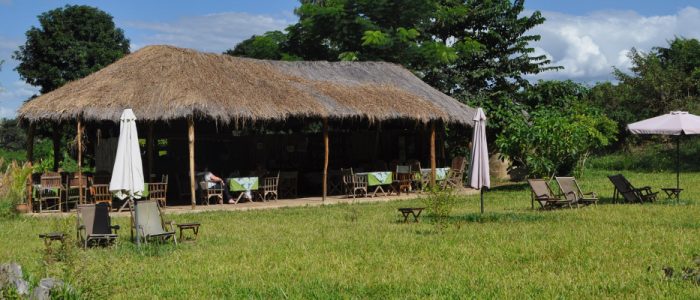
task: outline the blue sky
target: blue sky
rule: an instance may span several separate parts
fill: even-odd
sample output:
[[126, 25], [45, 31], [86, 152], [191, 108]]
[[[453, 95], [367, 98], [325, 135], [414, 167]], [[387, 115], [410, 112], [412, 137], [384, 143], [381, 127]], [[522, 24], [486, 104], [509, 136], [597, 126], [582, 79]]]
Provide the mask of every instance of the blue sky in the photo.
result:
[[[33, 94], [37, 93], [37, 89], [22, 82], [14, 69], [17, 63], [11, 59], [12, 52], [24, 42], [24, 32], [32, 26], [37, 26], [37, 15], [48, 10], [70, 4], [85, 4], [97, 7], [111, 14], [117, 25], [124, 30], [132, 45], [132, 50], [151, 44], [169, 44], [213, 52], [222, 52], [251, 35], [285, 27], [296, 20], [292, 10], [297, 6], [297, 1], [287, 0], [240, 0], [236, 1], [190, 0], [149, 1], [143, 0], [93, 1], [23, 0], [0, 0], [0, 60], [6, 60], [0, 72], [0, 117], [12, 117], [22, 102]], [[633, 47], [643, 50], [662, 45], [675, 36], [700, 38], [700, 1], [678, 0], [653, 1], [611, 0], [526, 0], [526, 7], [529, 11], [540, 10], [549, 21], [534, 29], [533, 33], [542, 35], [542, 40], [534, 45], [538, 53], [548, 55], [555, 64], [565, 66], [565, 71], [546, 73], [531, 77], [531, 79], [570, 79], [589, 83], [611, 79], [610, 72], [613, 66], [624, 69], [630, 66], [625, 54]]]

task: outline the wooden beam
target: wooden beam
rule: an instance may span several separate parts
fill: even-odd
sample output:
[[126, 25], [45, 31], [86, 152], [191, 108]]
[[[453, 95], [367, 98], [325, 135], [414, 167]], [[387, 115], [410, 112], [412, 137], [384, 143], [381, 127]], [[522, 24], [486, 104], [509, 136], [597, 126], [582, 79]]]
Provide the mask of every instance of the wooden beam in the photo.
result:
[[147, 134], [147, 151], [148, 166], [147, 168], [148, 172], [147, 179], [149, 183], [151, 179], [151, 174], [153, 174], [153, 161], [154, 155], [153, 157], [154, 147], [154, 132], [153, 123], [149, 121], [148, 125]]
[[431, 188], [434, 188], [436, 183], [436, 150], [435, 146], [436, 134], [435, 122], [431, 122], [430, 145], [430, 157], [431, 175], [430, 182]]
[[30, 123], [28, 128], [27, 135], [27, 161], [31, 163], [35, 162], [34, 161], [34, 136], [36, 127], [36, 123]]
[[83, 204], [83, 195], [82, 168], [82, 123], [80, 117], [77, 120], [77, 133], [76, 131], [77, 137], [77, 159], [78, 175], [79, 203]]
[[325, 201], [327, 196], [327, 181], [328, 175], [329, 153], [329, 143], [328, 126], [328, 122], [327, 118], [323, 118], [323, 134], [324, 148], [323, 183], [323, 188], [322, 186], [323, 194], [322, 201]]
[[60, 123], [56, 123], [53, 128], [52, 131], [53, 153], [54, 162], [53, 167], [54, 171], [58, 171], [59, 167], [59, 164], [62, 160], [62, 155], [60, 147], [61, 137], [61, 125]]
[[193, 210], [196, 208], [195, 185], [195, 163], [194, 161], [195, 141], [194, 122], [193, 117], [189, 117], [187, 121], [188, 123], [188, 133], [189, 155], [189, 165], [190, 183], [191, 203], [191, 207]]

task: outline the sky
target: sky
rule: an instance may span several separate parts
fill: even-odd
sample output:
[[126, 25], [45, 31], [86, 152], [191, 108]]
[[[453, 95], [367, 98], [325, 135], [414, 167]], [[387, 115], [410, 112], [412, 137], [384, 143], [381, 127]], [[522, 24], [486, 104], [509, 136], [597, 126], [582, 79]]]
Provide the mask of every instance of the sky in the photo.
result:
[[[37, 16], [43, 12], [69, 4], [83, 4], [97, 7], [112, 15], [117, 26], [122, 28], [131, 42], [132, 51], [151, 44], [168, 44], [211, 52], [223, 52], [249, 36], [271, 30], [283, 29], [298, 20], [292, 12], [299, 2], [291, 0], [246, 0], [228, 1], [206, 0], [179, 0], [159, 1], [153, 0], [83, 1], [35, 0], [0, 0], [0, 59], [5, 61], [0, 72], [0, 117], [14, 118], [17, 109], [25, 100], [38, 92], [38, 88], [25, 83], [14, 70], [17, 64], [10, 56], [25, 40], [24, 33], [32, 26], [38, 26]], [[527, 14], [539, 9], [548, 21], [528, 33], [541, 35], [541, 41], [531, 44], [538, 54], [547, 55], [555, 65], [563, 66], [565, 70], [541, 73], [527, 78], [531, 80], [546, 79], [568, 79], [589, 84], [612, 79], [611, 72], [614, 66], [625, 71], [631, 65], [626, 55], [632, 47], [645, 52], [653, 47], [667, 45], [667, 41], [677, 36], [689, 38], [700, 38], [700, 0], [642, 0], [525, 0]]]

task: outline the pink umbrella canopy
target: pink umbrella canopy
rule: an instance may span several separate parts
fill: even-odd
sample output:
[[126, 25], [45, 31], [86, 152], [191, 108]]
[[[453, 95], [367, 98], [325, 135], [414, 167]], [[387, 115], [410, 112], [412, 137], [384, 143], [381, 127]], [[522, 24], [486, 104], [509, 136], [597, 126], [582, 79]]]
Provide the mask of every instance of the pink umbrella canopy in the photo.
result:
[[687, 135], [696, 134], [700, 134], [700, 116], [697, 116], [684, 111], [672, 111], [670, 113], [644, 120], [629, 124], [627, 127], [630, 132], [634, 134], [649, 134], [672, 135], [679, 135], [683, 134]]
[[478, 108], [473, 118], [474, 124], [474, 128], [470, 166], [469, 175], [470, 186], [476, 189], [480, 189], [481, 199], [481, 214], [484, 210], [483, 201], [483, 187], [490, 188], [489, 159], [488, 154], [486, 134], [486, 116], [482, 108]]

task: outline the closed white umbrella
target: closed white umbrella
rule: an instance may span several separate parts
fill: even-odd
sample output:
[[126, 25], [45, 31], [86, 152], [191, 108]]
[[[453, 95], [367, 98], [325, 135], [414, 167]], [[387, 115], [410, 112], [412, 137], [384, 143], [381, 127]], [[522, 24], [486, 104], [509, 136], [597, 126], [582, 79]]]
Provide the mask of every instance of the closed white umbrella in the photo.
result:
[[[131, 206], [134, 198], [138, 199], [142, 197], [144, 190], [144, 179], [136, 123], [136, 117], [131, 109], [125, 109], [120, 118], [120, 132], [114, 166], [110, 183], [109, 190], [122, 200], [128, 198], [127, 203]], [[136, 229], [136, 234], [137, 243], [139, 243], [139, 231]], [[139, 220], [135, 216], [133, 220]]]
[[678, 136], [676, 140], [677, 154], [677, 185], [676, 189], [679, 189], [680, 159], [680, 135], [687, 135], [700, 134], [700, 116], [697, 116], [684, 111], [672, 111], [671, 113], [629, 124], [627, 127], [630, 132], [634, 134], [649, 134], [672, 135]]
[[469, 175], [471, 188], [480, 189], [481, 195], [481, 214], [484, 210], [483, 197], [483, 187], [490, 188], [489, 164], [486, 133], [486, 117], [482, 109], [478, 107], [474, 117], [474, 129], [472, 145], [471, 157]]

